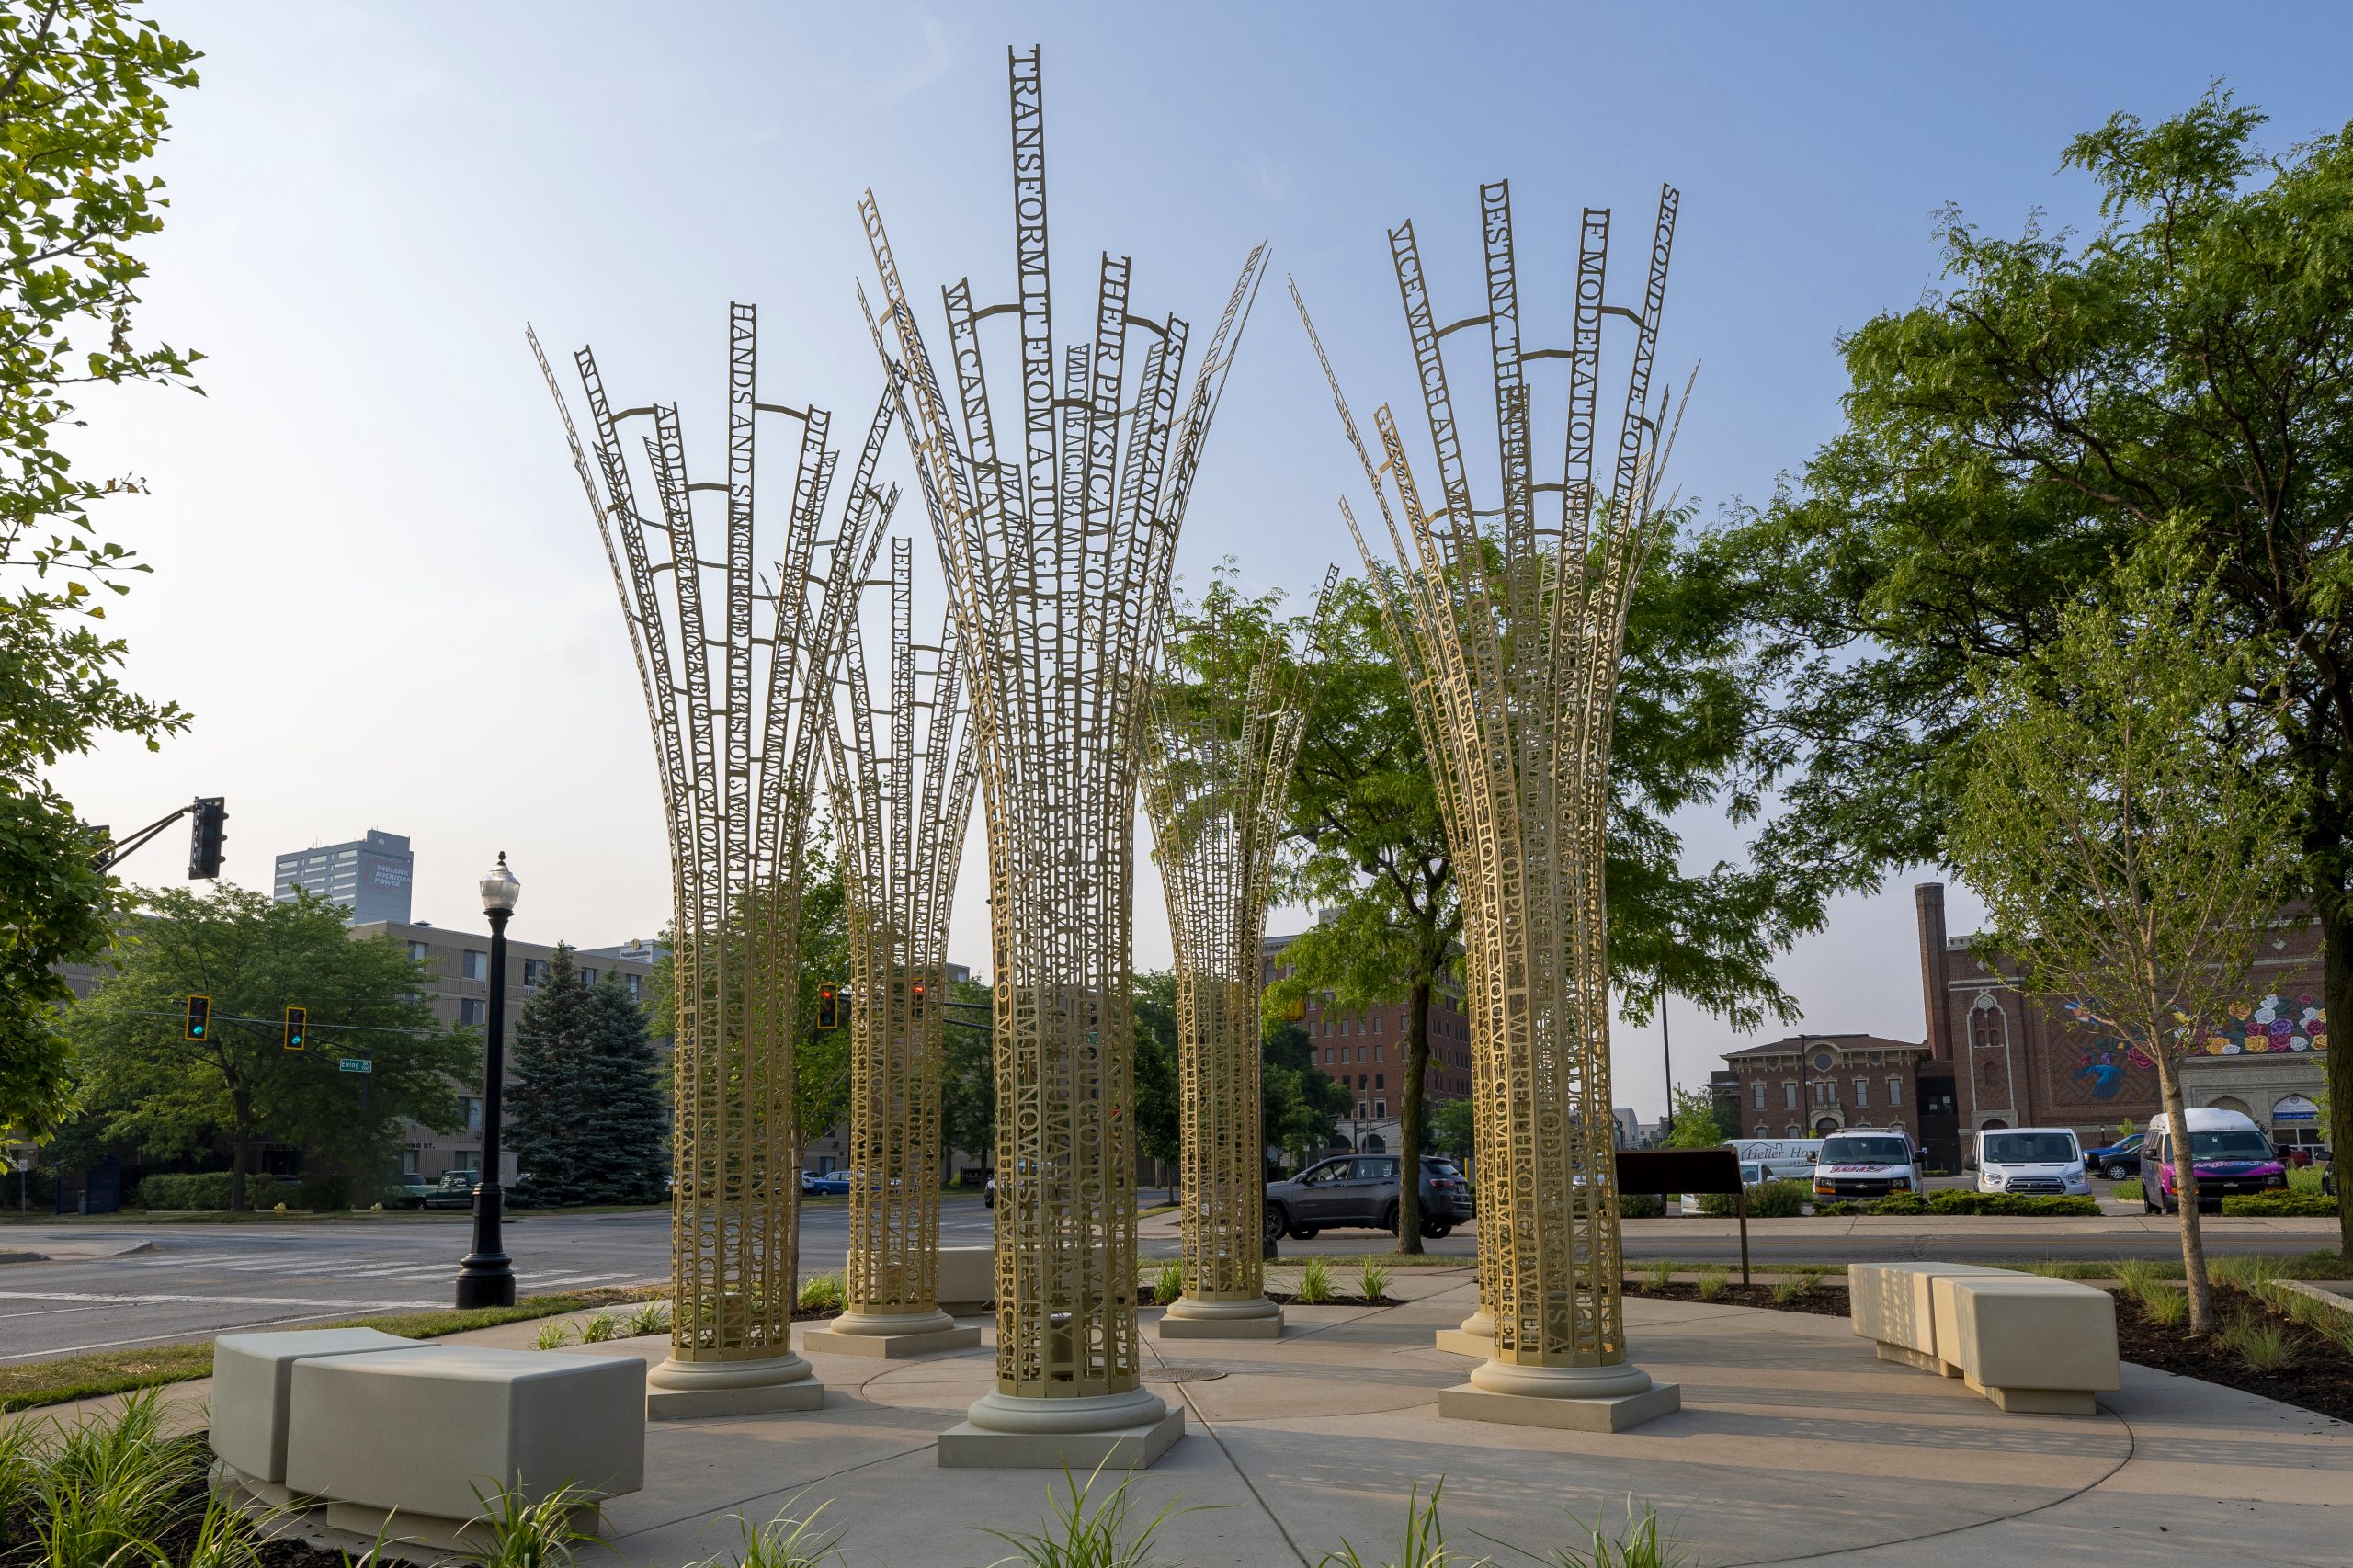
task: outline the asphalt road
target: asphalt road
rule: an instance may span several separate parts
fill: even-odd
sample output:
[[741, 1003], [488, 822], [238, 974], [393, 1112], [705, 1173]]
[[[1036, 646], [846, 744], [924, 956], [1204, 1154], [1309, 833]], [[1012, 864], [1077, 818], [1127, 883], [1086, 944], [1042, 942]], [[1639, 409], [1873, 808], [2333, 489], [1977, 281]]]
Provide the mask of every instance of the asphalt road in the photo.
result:
[[[0, 1361], [16, 1361], [190, 1339], [263, 1326], [291, 1327], [367, 1312], [449, 1307], [457, 1264], [470, 1247], [470, 1217], [456, 1214], [337, 1222], [11, 1225], [0, 1229], [0, 1251], [40, 1251], [46, 1243], [75, 1247], [148, 1245], [122, 1256], [0, 1265]], [[505, 1239], [522, 1293], [666, 1281], [669, 1269], [669, 1219], [666, 1210], [614, 1214], [525, 1216], [508, 1222]], [[843, 1201], [804, 1202], [801, 1245], [803, 1273], [840, 1268], [847, 1252], [847, 1209]], [[989, 1244], [992, 1219], [976, 1199], [947, 1194], [942, 1204], [942, 1241], [949, 1245]]]
[[[371, 1312], [449, 1306], [452, 1279], [471, 1237], [467, 1216], [455, 1214], [341, 1221], [19, 1225], [0, 1226], [0, 1251], [144, 1246], [118, 1256], [0, 1264], [0, 1362], [179, 1341], [262, 1326], [295, 1326]], [[2177, 1231], [2131, 1214], [2093, 1221], [1754, 1221], [1750, 1228], [1753, 1262], [1841, 1262], [1932, 1257], [1962, 1262], [2179, 1256]], [[506, 1239], [522, 1292], [661, 1282], [668, 1278], [669, 1215], [658, 1212], [529, 1216], [510, 1222]], [[1631, 1263], [1658, 1258], [1737, 1263], [1739, 1240], [1727, 1221], [1665, 1219], [1628, 1222], [1624, 1253]], [[2209, 1252], [2300, 1254], [2333, 1244], [2333, 1230], [2310, 1222], [2209, 1221]], [[813, 1200], [802, 1207], [802, 1272], [840, 1268], [847, 1247], [847, 1207], [842, 1200]], [[946, 1245], [984, 1245], [992, 1240], [992, 1217], [973, 1197], [944, 1195], [941, 1236]], [[1282, 1257], [1386, 1251], [1391, 1240], [1374, 1230], [1341, 1230], [1280, 1244]], [[1175, 1215], [1144, 1221], [1139, 1250], [1146, 1259], [1176, 1256]], [[1431, 1253], [1471, 1261], [1475, 1239], [1467, 1228], [1427, 1245]]]

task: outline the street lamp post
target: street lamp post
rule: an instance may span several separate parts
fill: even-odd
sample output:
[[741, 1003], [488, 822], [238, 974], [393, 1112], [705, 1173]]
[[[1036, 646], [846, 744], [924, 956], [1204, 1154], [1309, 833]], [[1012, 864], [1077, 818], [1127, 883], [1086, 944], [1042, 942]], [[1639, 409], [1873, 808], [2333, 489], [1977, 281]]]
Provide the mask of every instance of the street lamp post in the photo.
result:
[[460, 1309], [513, 1305], [516, 1298], [515, 1278], [502, 1239], [503, 1192], [499, 1178], [504, 1059], [504, 1002], [506, 949], [506, 926], [519, 896], [519, 882], [509, 870], [502, 850], [494, 869], [480, 881], [482, 902], [491, 927], [487, 1035], [483, 1103], [483, 1132], [481, 1177], [474, 1190], [472, 1250], [463, 1260], [456, 1281], [455, 1304]]

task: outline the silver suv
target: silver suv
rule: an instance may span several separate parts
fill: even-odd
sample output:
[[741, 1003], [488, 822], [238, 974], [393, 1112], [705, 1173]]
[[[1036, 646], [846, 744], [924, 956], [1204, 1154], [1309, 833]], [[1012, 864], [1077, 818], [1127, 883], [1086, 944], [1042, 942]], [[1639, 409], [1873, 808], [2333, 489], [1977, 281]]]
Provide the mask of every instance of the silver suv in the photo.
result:
[[[1313, 1238], [1324, 1228], [1359, 1227], [1396, 1232], [1401, 1156], [1359, 1154], [1336, 1157], [1309, 1167], [1294, 1179], [1267, 1184], [1265, 1194], [1265, 1231], [1269, 1242], [1287, 1235], [1302, 1240]], [[1459, 1167], [1449, 1158], [1425, 1155], [1421, 1161], [1421, 1228], [1425, 1237], [1440, 1238], [1473, 1216], [1471, 1188]]]

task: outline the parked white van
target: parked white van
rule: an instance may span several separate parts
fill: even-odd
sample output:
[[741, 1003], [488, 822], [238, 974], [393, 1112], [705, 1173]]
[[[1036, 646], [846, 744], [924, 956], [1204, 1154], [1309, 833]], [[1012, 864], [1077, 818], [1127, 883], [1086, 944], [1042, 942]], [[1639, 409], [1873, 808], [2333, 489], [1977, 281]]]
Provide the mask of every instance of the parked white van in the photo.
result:
[[1847, 1128], [1822, 1141], [1813, 1176], [1813, 1190], [1816, 1199], [1839, 1199], [1883, 1197], [1895, 1192], [1919, 1193], [1925, 1186], [1916, 1151], [1908, 1135], [1900, 1131]]
[[2065, 1128], [1984, 1129], [1977, 1133], [1978, 1190], [1988, 1193], [2003, 1192], [2048, 1196], [2089, 1196], [2091, 1191], [2084, 1154], [2075, 1131]]
[[1789, 1179], [1811, 1181], [1823, 1140], [1814, 1139], [1739, 1139], [1728, 1141], [1724, 1146], [1733, 1149], [1743, 1166], [1742, 1178], [1745, 1185], [1755, 1185], [1757, 1181]]

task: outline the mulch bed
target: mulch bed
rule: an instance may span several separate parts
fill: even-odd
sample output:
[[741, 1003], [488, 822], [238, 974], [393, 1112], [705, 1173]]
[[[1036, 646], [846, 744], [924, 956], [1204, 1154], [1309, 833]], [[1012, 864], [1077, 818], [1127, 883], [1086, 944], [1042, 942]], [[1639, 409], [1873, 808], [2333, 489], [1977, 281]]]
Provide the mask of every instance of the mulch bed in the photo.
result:
[[[2353, 1355], [2331, 1339], [2275, 1311], [2260, 1301], [2219, 1283], [2213, 1290], [2218, 1319], [2225, 1324], [2244, 1314], [2278, 1324], [2293, 1351], [2287, 1365], [2269, 1370], [2255, 1370], [2236, 1351], [2211, 1338], [2192, 1337], [2185, 1329], [2154, 1324], [2137, 1300], [2119, 1293], [2117, 1324], [2120, 1358], [2151, 1369], [2204, 1381], [2353, 1423]], [[1845, 1290], [1817, 1287], [1786, 1301], [1775, 1301], [1768, 1286], [1743, 1287], [1727, 1281], [1712, 1303], [1846, 1317], [1849, 1310]], [[1688, 1301], [1699, 1300], [1695, 1285], [1678, 1282], [1656, 1291], [1628, 1281], [1626, 1295]]]

